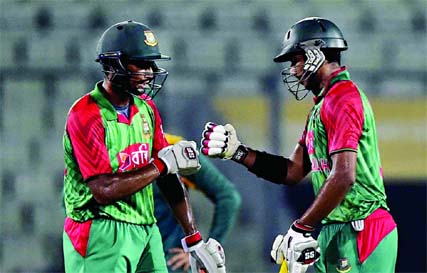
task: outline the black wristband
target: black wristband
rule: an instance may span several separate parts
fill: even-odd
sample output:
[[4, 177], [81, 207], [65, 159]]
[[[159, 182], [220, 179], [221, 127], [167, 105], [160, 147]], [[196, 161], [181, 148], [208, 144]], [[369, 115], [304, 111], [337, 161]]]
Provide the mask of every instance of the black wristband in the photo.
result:
[[244, 161], [244, 160], [248, 154], [249, 153], [248, 149], [245, 145], [241, 144], [242, 145], [239, 145], [236, 151], [232, 157], [231, 159], [236, 162], [240, 163]]
[[282, 184], [285, 180], [287, 175], [288, 169], [288, 165], [289, 159], [284, 157], [270, 154], [265, 152], [255, 151], [256, 155], [255, 161], [252, 167], [248, 168], [249, 172], [250, 171], [259, 177], [263, 178], [271, 182], [278, 184]]

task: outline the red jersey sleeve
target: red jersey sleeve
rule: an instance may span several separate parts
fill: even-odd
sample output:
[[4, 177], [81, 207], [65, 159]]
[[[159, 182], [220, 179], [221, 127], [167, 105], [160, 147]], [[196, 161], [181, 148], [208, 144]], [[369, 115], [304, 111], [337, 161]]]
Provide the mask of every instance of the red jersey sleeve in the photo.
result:
[[159, 112], [153, 100], [146, 100], [146, 101], [152, 109], [153, 111], [155, 122], [154, 126], [155, 126], [154, 130], [153, 149], [153, 153], [152, 157], [157, 157], [158, 151], [159, 151], [163, 148], [169, 145], [164, 134], [162, 123], [162, 120]]
[[357, 87], [350, 81], [342, 81], [333, 86], [326, 95], [320, 112], [322, 123], [324, 124], [328, 137], [329, 155], [340, 150], [358, 150], [358, 142], [362, 133], [364, 121], [364, 113], [362, 101]]
[[71, 142], [73, 153], [77, 161], [79, 168], [84, 180], [96, 175], [106, 173], [111, 173], [112, 171], [107, 149], [105, 143], [105, 132], [101, 116], [100, 111], [97, 105], [89, 95], [87, 95], [74, 105], [69, 114], [66, 125], [66, 130]]

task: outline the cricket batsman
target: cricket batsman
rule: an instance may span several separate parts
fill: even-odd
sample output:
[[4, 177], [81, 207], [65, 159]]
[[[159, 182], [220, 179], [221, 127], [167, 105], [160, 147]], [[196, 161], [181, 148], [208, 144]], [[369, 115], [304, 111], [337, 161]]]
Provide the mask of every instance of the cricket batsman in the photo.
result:
[[183, 249], [190, 254], [192, 272], [198, 272], [202, 269], [209, 273], [225, 273], [225, 258], [223, 248], [216, 240], [210, 239], [205, 243], [196, 227], [186, 191], [176, 174], [187, 175], [197, 172], [200, 167], [195, 141], [180, 141], [170, 146], [164, 136], [160, 114], [153, 100], [166, 79], [167, 71], [157, 66], [156, 61], [169, 60], [169, 56], [161, 55], [156, 37], [148, 26], [129, 20], [112, 25], [100, 37], [97, 48], [97, 60], [101, 66], [104, 76], [93, 89], [75, 102], [68, 113], [63, 140], [65, 160], [64, 185], [64, 198], [66, 213], [63, 236], [63, 250], [66, 273], [94, 273], [167, 272], [161, 236], [155, 219], [152, 182], [156, 180], [179, 222], [185, 235], [182, 239]]
[[[318, 17], [308, 17], [297, 22], [284, 34], [282, 50], [273, 60], [279, 63], [286, 62], [291, 64], [282, 71], [282, 78], [287, 88], [300, 101], [310, 92], [314, 95], [314, 104], [307, 116], [305, 128], [298, 143], [290, 156], [286, 157], [256, 150], [240, 143], [235, 129], [231, 124], [219, 125], [208, 121], [202, 134], [202, 153], [211, 157], [229, 159], [245, 166], [251, 172], [261, 178], [277, 184], [291, 186], [299, 183], [310, 173], [315, 195], [315, 199], [303, 214], [293, 222], [285, 234], [277, 236], [272, 246], [271, 257], [278, 264], [286, 263], [283, 269], [293, 273], [305, 273], [309, 265], [314, 265], [316, 272], [387, 273], [394, 273], [397, 256], [397, 227], [387, 205], [374, 116], [366, 95], [351, 79], [347, 68], [341, 65], [341, 52], [349, 48], [340, 29], [330, 20]], [[312, 233], [316, 228], [320, 228], [319, 238], [313, 238]]]

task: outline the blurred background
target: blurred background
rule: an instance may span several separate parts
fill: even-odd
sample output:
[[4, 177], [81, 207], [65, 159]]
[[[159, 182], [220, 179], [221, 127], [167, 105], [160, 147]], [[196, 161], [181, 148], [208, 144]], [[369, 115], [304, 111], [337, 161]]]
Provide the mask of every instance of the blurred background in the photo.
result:
[[[198, 141], [206, 121], [233, 124], [243, 142], [254, 148], [288, 156], [294, 148], [303, 128], [307, 112], [312, 102], [310, 97], [299, 103], [289, 94], [281, 82], [280, 73], [282, 66], [271, 60], [279, 52], [283, 35], [293, 23], [307, 16], [321, 16], [329, 18], [340, 27], [349, 44], [349, 50], [343, 53], [343, 64], [347, 65], [352, 78], [369, 96], [375, 113], [389, 204], [399, 228], [399, 245], [398, 272], [426, 272], [427, 97], [426, 62], [426, 16], [427, 2], [423, 0], [374, 0], [370, 1], [330, 0], [234, 0], [198, 1], [194, 0], [154, 1], [44, 1], [0, 0], [0, 182], [0, 272], [62, 272], [62, 229], [64, 214], [61, 201], [63, 168], [62, 135], [68, 109], [77, 98], [91, 90], [102, 77], [99, 64], [94, 63], [96, 44], [103, 31], [112, 24], [130, 19], [149, 25], [157, 36], [161, 52], [172, 57], [171, 61], [158, 63], [170, 72], [163, 90], [156, 99], [163, 116], [165, 130]], [[276, 234], [286, 232], [289, 226], [307, 207], [314, 197], [308, 179], [298, 187], [288, 189], [260, 180], [237, 164], [214, 159], [215, 164], [234, 182], [242, 196], [242, 206], [237, 223], [225, 244], [228, 272], [278, 272], [278, 267], [269, 262], [270, 247]], [[190, 196], [198, 224], [206, 239], [213, 207], [201, 193], [191, 191]]]

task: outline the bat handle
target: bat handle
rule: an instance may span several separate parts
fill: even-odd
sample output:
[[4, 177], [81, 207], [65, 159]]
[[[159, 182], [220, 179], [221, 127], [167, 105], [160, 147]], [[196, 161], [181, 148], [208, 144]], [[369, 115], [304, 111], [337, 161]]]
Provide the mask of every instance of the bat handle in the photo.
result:
[[281, 265], [279, 273], [288, 273], [288, 268], [286, 260], [284, 260]]

